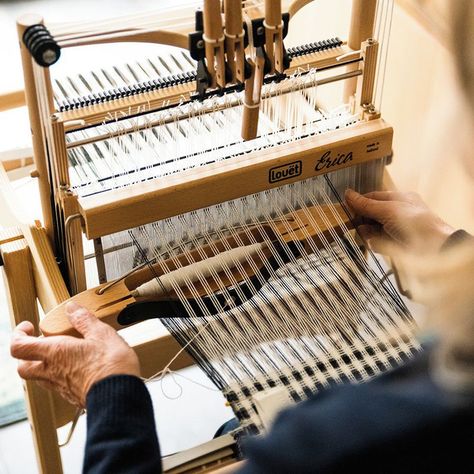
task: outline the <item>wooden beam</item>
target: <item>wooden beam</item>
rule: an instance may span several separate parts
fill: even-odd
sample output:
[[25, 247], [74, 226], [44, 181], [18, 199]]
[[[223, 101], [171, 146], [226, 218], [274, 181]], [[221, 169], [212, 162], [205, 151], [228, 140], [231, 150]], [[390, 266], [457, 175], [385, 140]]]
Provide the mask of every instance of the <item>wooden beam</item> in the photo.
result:
[[[29, 321], [35, 326], [37, 334], [39, 334], [39, 319], [31, 255], [26, 241], [22, 239], [3, 244], [0, 248], [0, 252], [4, 263], [5, 282], [12, 320], [12, 327], [23, 321]], [[62, 465], [58, 442], [52, 397], [50, 392], [42, 388], [35, 382], [28, 381], [24, 383], [26, 404], [35, 447], [39, 470], [43, 474], [62, 474]]]
[[[308, 137], [295, 142], [280, 145], [198, 168], [184, 171], [168, 177], [166, 180], [156, 179], [104, 193], [79, 199], [80, 211], [83, 217], [86, 236], [91, 239], [114, 233], [223, 202], [309, 178], [357, 164], [381, 158], [391, 153], [393, 131], [381, 118], [323, 134]], [[289, 174], [283, 180], [280, 175], [284, 171]]]
[[16, 91], [0, 94], [0, 112], [1, 112], [21, 107], [26, 105], [25, 93], [24, 90], [18, 90]]

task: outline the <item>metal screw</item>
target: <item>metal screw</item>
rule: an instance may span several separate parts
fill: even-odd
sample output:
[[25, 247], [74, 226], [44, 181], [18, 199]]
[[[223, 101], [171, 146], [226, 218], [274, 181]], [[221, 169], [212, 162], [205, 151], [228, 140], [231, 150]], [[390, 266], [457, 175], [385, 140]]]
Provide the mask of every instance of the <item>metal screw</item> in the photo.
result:
[[43, 52], [43, 60], [45, 64], [50, 65], [54, 64], [54, 63], [57, 59], [57, 55], [55, 51], [51, 49], [48, 49]]
[[199, 40], [196, 44], [196, 47], [199, 49], [203, 49], [204, 47], [204, 42], [203, 40]]
[[261, 36], [262, 35], [263, 35], [265, 31], [263, 27], [259, 27], [258, 29], [257, 27], [257, 35]]

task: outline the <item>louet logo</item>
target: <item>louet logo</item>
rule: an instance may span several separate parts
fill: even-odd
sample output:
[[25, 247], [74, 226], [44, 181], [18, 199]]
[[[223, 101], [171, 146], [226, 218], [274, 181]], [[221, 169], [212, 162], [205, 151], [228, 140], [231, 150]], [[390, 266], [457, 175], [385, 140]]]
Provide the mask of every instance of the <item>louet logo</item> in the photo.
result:
[[281, 166], [270, 169], [269, 174], [269, 182], [273, 183], [285, 180], [291, 178], [296, 177], [302, 174], [302, 161], [296, 161], [291, 163]]

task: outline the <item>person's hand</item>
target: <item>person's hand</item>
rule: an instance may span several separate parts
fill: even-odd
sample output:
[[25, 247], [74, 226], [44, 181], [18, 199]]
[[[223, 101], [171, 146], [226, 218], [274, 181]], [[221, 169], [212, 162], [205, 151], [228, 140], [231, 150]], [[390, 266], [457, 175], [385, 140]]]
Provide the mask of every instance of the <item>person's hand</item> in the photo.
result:
[[75, 329], [82, 335], [84, 339], [68, 336], [34, 337], [34, 326], [28, 322], [21, 322], [14, 331], [11, 343], [11, 355], [19, 360], [18, 372], [21, 377], [27, 380], [38, 380], [45, 388], [57, 390], [67, 400], [78, 407], [85, 407], [87, 393], [95, 383], [111, 375], [129, 375], [140, 376], [140, 368], [137, 356], [133, 350], [117, 333], [113, 328], [102, 322], [86, 309], [74, 303], [67, 303], [66, 308], [67, 315]]
[[362, 195], [352, 190], [347, 190], [345, 196], [346, 202], [356, 215], [356, 220], [362, 223], [358, 227], [359, 233], [374, 251], [390, 255], [394, 253], [402, 247], [418, 252], [438, 252], [446, 240], [455, 230], [430, 211], [418, 194], [412, 193], [381, 191], [372, 192]]

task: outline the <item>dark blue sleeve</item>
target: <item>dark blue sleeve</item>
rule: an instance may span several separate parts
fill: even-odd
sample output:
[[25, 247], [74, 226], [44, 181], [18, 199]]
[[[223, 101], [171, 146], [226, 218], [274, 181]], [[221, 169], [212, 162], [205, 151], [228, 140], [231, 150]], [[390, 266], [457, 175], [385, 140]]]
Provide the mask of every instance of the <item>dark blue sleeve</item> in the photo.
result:
[[430, 380], [425, 354], [408, 367], [394, 372], [377, 380], [356, 386], [348, 386], [327, 391], [282, 413], [267, 436], [257, 440], [250, 440], [244, 450], [247, 460], [240, 474], [335, 473], [361, 472], [365, 474], [374, 473], [469, 473], [474, 472], [474, 397], [460, 400], [445, 393]]
[[137, 377], [121, 375], [109, 377], [100, 381], [93, 386], [87, 396], [87, 436], [83, 472], [88, 474], [131, 473], [137, 474], [154, 473], [161, 473], [161, 456], [156, 432], [152, 402], [144, 383]]

